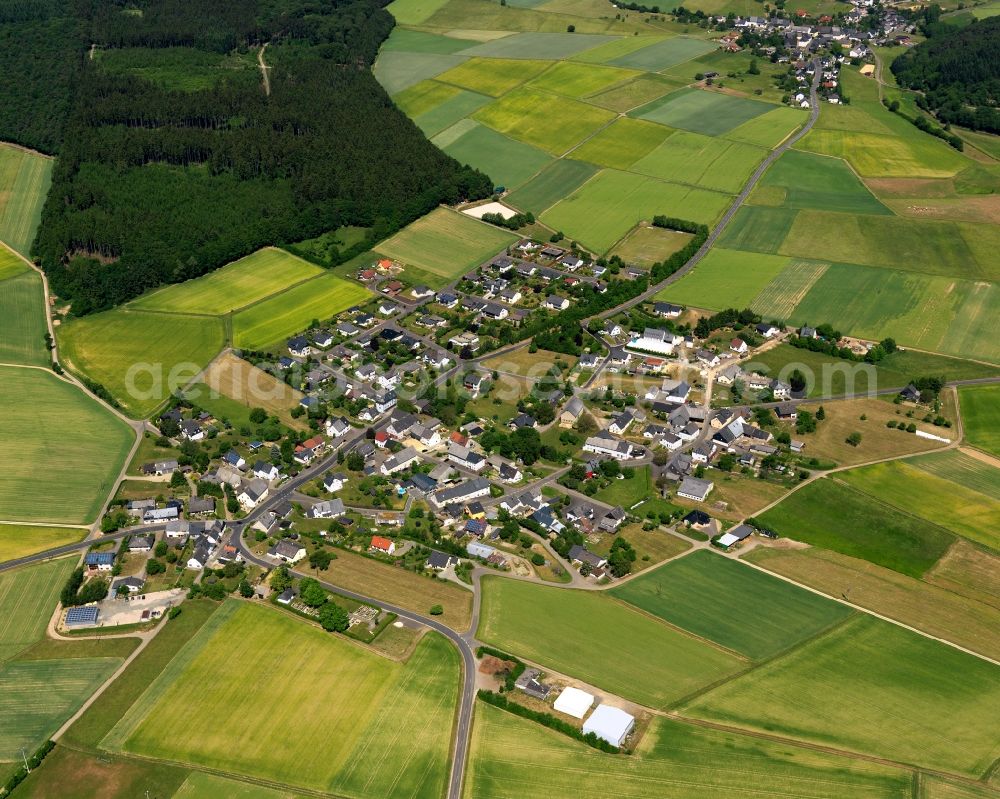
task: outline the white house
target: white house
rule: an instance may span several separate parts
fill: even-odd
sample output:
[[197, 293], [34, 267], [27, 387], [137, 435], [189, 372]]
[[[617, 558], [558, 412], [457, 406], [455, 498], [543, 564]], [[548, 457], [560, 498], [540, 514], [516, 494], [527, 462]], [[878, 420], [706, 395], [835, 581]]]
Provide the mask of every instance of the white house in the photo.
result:
[[247, 509], [252, 509], [263, 499], [268, 495], [268, 485], [261, 479], [258, 478], [247, 482], [241, 491], [237, 496], [237, 499], [242, 506]]
[[287, 539], [282, 539], [277, 542], [268, 551], [268, 555], [289, 564], [293, 564], [302, 559], [306, 556], [306, 549], [296, 542], [291, 541]]
[[645, 328], [641, 336], [633, 333], [628, 346], [634, 349], [666, 355], [672, 354], [675, 348], [683, 339], [670, 331], [654, 328]]
[[480, 472], [486, 466], [486, 460], [483, 456], [467, 447], [452, 442], [449, 444], [448, 459], [457, 465], [476, 472]]
[[324, 480], [323, 486], [326, 491], [333, 493], [341, 490], [348, 481], [349, 479], [346, 474], [340, 473], [328, 474]]
[[388, 458], [381, 466], [381, 471], [383, 475], [389, 475], [402, 470], [406, 468], [419, 459], [418, 453], [413, 447], [406, 447]]
[[677, 495], [694, 501], [703, 502], [714, 487], [713, 482], [689, 476], [684, 478], [677, 491]]
[[735, 338], [731, 341], [730, 350], [735, 353], [742, 355], [747, 353], [749, 349], [747, 343], [740, 338]]
[[603, 455], [619, 460], [626, 460], [632, 456], [633, 450], [633, 445], [626, 441], [616, 439], [607, 433], [587, 438], [582, 450], [596, 454]]

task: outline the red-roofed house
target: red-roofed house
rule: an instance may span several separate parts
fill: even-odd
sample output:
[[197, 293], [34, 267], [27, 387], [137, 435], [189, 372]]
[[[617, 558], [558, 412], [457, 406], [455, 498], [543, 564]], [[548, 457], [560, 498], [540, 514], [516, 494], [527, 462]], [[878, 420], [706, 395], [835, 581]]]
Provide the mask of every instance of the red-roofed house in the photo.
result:
[[371, 538], [370, 549], [390, 555], [394, 554], [395, 550], [395, 545], [393, 541], [385, 537], [376, 535]]
[[733, 352], [740, 354], [744, 354], [748, 352], [748, 346], [745, 341], [739, 338], [735, 338], [731, 341], [730, 348]]
[[450, 441], [459, 445], [460, 446], [466, 446], [468, 442], [468, 437], [458, 431], [454, 431], [450, 437]]
[[384, 448], [389, 440], [389, 434], [385, 431], [379, 431], [375, 433], [374, 439], [375, 445], [381, 448]]

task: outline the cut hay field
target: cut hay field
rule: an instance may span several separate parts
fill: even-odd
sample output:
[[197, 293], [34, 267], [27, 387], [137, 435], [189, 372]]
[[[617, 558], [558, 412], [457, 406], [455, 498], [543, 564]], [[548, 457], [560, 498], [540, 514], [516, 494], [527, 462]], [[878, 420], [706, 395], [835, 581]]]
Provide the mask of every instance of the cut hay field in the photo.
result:
[[1000, 706], [1000, 667], [870, 616], [860, 615], [828, 634], [694, 700], [681, 711], [684, 715], [790, 737], [979, 778], [1000, 753], [1000, 743], [994, 735]]
[[19, 558], [81, 540], [85, 537], [87, 530], [83, 528], [24, 525], [0, 524], [0, 562]]
[[603, 795], [600, 785], [614, 784], [614, 795], [623, 799], [731, 797], [781, 796], [790, 799], [909, 799], [912, 780], [910, 773], [880, 765], [838, 757], [813, 750], [774, 743], [737, 734], [702, 728], [665, 718], [653, 719], [632, 756], [608, 755], [551, 730], [481, 702], [476, 707], [465, 796], [469, 799], [546, 799], [571, 796], [594, 799]]
[[991, 554], [963, 539], [959, 539], [933, 569], [924, 576], [924, 580], [931, 584], [1000, 610], [1000, 556]]
[[754, 170], [766, 156], [766, 150], [748, 145], [724, 140], [686, 131], [678, 131], [657, 148], [631, 166], [634, 171], [667, 180], [735, 194], [739, 192]]
[[75, 658], [62, 660], [43, 660], [6, 663], [0, 667], [0, 717], [5, 721], [0, 727], [0, 760], [15, 760], [21, 756], [21, 750], [34, 751], [58, 729], [61, 723], [71, 716], [114, 671], [123, 661], [118, 658]]
[[74, 524], [92, 522], [102, 506], [134, 441], [133, 432], [125, 423], [70, 383], [47, 371], [0, 366], [0, 460], [5, 466], [0, 472], [0, 518], [11, 521], [39, 521]]
[[378, 246], [378, 252], [387, 257], [415, 267], [440, 279], [436, 287], [446, 285], [465, 272], [485, 261], [517, 240], [516, 236], [499, 228], [472, 219], [465, 215], [443, 208], [438, 208], [405, 228]]
[[[42, 277], [36, 272], [30, 269], [14, 276], [0, 279], [0, 362], [44, 366], [50, 364], [51, 359], [44, 337], [47, 332]], [[0, 249], [0, 270], [4, 269], [4, 262], [15, 257], [5, 250]], [[24, 265], [17, 259], [18, 265]]]
[[751, 196], [750, 203], [801, 209], [811, 209], [849, 213], [891, 215], [890, 211], [879, 201], [842, 160], [789, 149], [767, 171]]
[[626, 169], [658, 147], [666, 139], [674, 133], [670, 128], [641, 120], [622, 117], [587, 140], [572, 152], [573, 158], [603, 166], [621, 169]]
[[[120, 308], [115, 310], [71, 320], [55, 328], [62, 358], [67, 366], [104, 385], [121, 404], [125, 412], [137, 419], [146, 417], [163, 404], [175, 390], [183, 386], [212, 360], [224, 346], [223, 320], [215, 317], [191, 316], [136, 311]], [[141, 365], [139, 371], [130, 377], [129, 372], [136, 365]]]
[[609, 170], [604, 170], [573, 193], [543, 213], [541, 219], [552, 228], [564, 231], [567, 236], [600, 253], [606, 252], [639, 222], [660, 214], [675, 216], [710, 225], [720, 216], [731, 201], [730, 195], [665, 182], [631, 173]]
[[1000, 472], [991, 461], [977, 457], [978, 453], [971, 449], [962, 449], [944, 451], [909, 460], [908, 464], [928, 473], [961, 485], [996, 500], [1000, 500]]
[[723, 135], [754, 118], [770, 111], [775, 107], [771, 104], [698, 89], [682, 89], [657, 100], [630, 113], [630, 115], [673, 127], [713, 136]]
[[553, 162], [528, 182], [507, 196], [504, 201], [521, 211], [531, 211], [537, 216], [550, 207], [574, 191], [598, 172], [597, 166], [563, 157]]
[[[844, 598], [853, 603], [933, 635], [955, 643], [995, 659], [1000, 659], [1000, 609], [931, 583], [905, 576], [865, 561], [819, 548], [791, 549], [756, 547], [743, 558], [767, 570], [787, 577], [837, 598]], [[973, 549], [972, 555], [981, 557], [983, 553]]]
[[740, 308], [749, 307], [761, 291], [787, 267], [791, 260], [782, 256], [726, 249], [716, 247], [710, 250], [692, 271], [676, 283], [666, 287], [657, 294], [657, 298], [695, 307], [717, 310], [732, 307]]
[[[563, 154], [614, 119], [612, 112], [576, 100], [541, 92], [525, 86], [512, 91], [476, 112], [472, 118], [505, 134], [558, 156]], [[559, 124], [552, 124], [553, 119], [559, 119]]]
[[210, 389], [245, 407], [248, 413], [251, 408], [259, 407], [276, 416], [286, 425], [295, 426], [300, 423], [291, 417], [290, 411], [298, 406], [303, 394], [277, 378], [230, 353], [224, 353], [212, 363], [203, 376], [203, 382]]
[[461, 163], [470, 165], [489, 175], [497, 186], [515, 188], [526, 182], [551, 162], [552, 157], [542, 150], [529, 144], [509, 138], [491, 128], [469, 119], [462, 119], [432, 140], [447, 153]]
[[611, 250], [610, 255], [618, 255], [627, 263], [646, 268], [664, 260], [684, 247], [691, 239], [693, 235], [647, 225], [639, 225]]
[[785, 537], [870, 561], [908, 576], [919, 578], [939, 560], [954, 540], [954, 535], [938, 525], [900, 510], [860, 491], [834, 477], [824, 477], [798, 490], [760, 517], [761, 521]]
[[40, 219], [41, 211], [51, 183], [51, 175], [54, 162], [52, 158], [7, 144], [0, 144], [0, 240], [25, 257], [29, 256], [31, 247]]
[[624, 697], [661, 709], [706, 685], [741, 669], [745, 663], [736, 657], [594, 592], [562, 590], [497, 578], [487, 578], [482, 581], [483, 599], [478, 637], [484, 641]]
[[[673, 561], [612, 590], [612, 595], [670, 623], [754, 659], [768, 658], [842, 621], [853, 613], [850, 609], [712, 552], [699, 551]], [[742, 614], [732, 612], [749, 598], [753, 598], [753, 623], [749, 624]]]
[[[837, 474], [837, 479], [881, 502], [895, 507], [904, 513], [912, 514], [994, 550], [1000, 552], [1000, 530], [995, 526], [1000, 518], [1000, 501], [963, 484], [959, 476], [949, 479], [919, 468], [919, 458], [906, 461], [890, 461]], [[991, 469], [983, 463], [983, 469]]]
[[285, 251], [274, 248], [265, 248], [199, 278], [163, 287], [130, 303], [130, 307], [140, 310], [154, 310], [185, 314], [223, 315], [257, 302], [297, 284], [323, 274], [323, 270]]
[[[458, 655], [446, 640], [431, 633], [423, 639], [407, 664], [386, 659], [280, 611], [231, 601], [222, 607], [181, 650], [126, 713], [102, 743], [102, 747], [181, 762], [350, 797], [438, 797], [444, 790], [459, 671]], [[233, 747], [230, 733], [235, 725], [249, 729], [295, 729], [296, 735], [245, 735], [239, 747]], [[242, 663], [238, 679], [229, 673], [233, 662]], [[269, 686], [248, 694], [247, 685]], [[292, 673], [284, 669], [288, 663], [296, 664]]]
[[325, 320], [356, 304], [362, 303], [371, 297], [371, 293], [362, 285], [327, 272], [312, 280], [297, 285], [286, 291], [274, 295], [235, 314], [232, 319], [233, 343], [235, 347], [262, 348], [269, 347], [308, 327], [314, 319]]
[[56, 606], [63, 583], [76, 564], [72, 559], [59, 559], [17, 569], [0, 574], [0, 662], [8, 660], [44, 637], [46, 626]]
[[961, 387], [958, 391], [965, 435], [970, 444], [997, 457], [1000, 457], [1000, 386], [976, 386], [972, 387]]

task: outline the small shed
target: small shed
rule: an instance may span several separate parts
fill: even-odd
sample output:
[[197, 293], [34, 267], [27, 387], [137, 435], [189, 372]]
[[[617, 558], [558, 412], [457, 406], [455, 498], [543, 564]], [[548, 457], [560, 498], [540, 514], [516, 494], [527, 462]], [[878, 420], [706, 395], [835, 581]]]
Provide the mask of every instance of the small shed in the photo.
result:
[[572, 687], [565, 687], [554, 703], [554, 709], [578, 719], [582, 719], [593, 705], [595, 700], [594, 696], [580, 689]]

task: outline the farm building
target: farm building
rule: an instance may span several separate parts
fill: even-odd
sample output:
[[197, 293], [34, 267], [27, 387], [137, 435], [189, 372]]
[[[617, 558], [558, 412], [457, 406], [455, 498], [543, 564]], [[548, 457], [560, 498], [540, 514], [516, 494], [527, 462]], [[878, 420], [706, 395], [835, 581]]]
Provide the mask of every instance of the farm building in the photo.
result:
[[565, 687], [553, 704], [554, 709], [578, 719], [582, 719], [595, 702], [595, 696], [574, 687]]
[[705, 500], [715, 485], [710, 481], [700, 479], [692, 477], [685, 477], [677, 491], [677, 496], [701, 502]]
[[79, 627], [92, 626], [96, 625], [99, 613], [97, 606], [84, 606], [82, 607], [72, 607], [66, 612], [65, 623], [65, 627]]
[[741, 524], [723, 535], [718, 539], [717, 544], [724, 549], [727, 549], [751, 536], [754, 529], [745, 524]]
[[622, 710], [602, 703], [594, 711], [584, 724], [583, 729], [584, 734], [592, 733], [616, 747], [620, 747], [627, 736], [634, 729], [635, 723], [634, 717]]
[[492, 547], [477, 541], [470, 541], [466, 546], [467, 553], [471, 556], [487, 559], [496, 554], [497, 554], [497, 550]]

